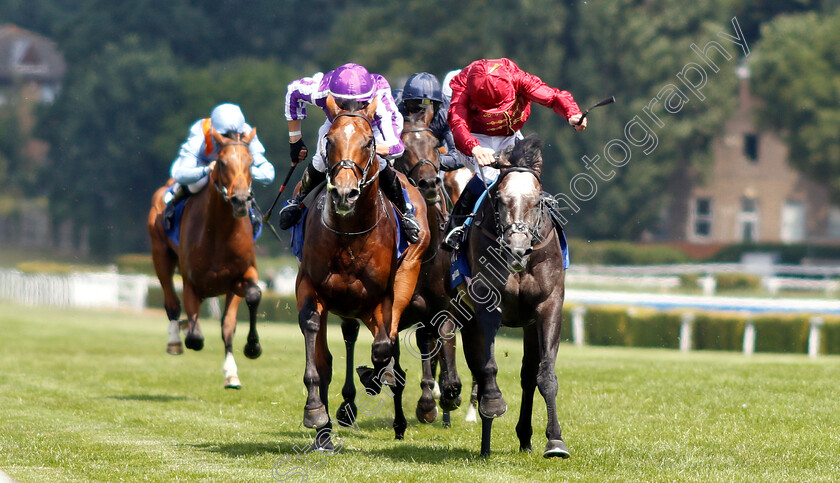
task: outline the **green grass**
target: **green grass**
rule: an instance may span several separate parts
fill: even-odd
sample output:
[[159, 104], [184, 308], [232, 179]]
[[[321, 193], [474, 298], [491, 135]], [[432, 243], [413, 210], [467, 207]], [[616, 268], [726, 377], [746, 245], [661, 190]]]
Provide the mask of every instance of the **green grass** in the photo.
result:
[[[446, 430], [437, 423], [421, 426], [412, 415], [419, 393], [419, 364], [408, 356], [403, 359], [408, 372], [405, 405], [410, 424], [404, 441], [393, 441], [391, 403], [373, 417], [360, 416], [359, 431], [340, 430], [344, 447], [335, 455], [312, 455], [311, 461], [290, 459], [295, 447], [310, 445], [314, 433], [301, 425], [304, 400], [302, 337], [295, 323], [260, 323], [264, 357], [252, 362], [240, 354], [248, 327], [242, 323], [235, 344], [243, 390], [233, 391], [222, 389], [222, 348], [217, 321], [205, 320], [206, 349], [176, 357], [165, 354], [166, 321], [162, 311], [134, 314], [19, 307], [2, 303], [0, 309], [0, 468], [19, 481], [272, 481], [272, 467], [280, 475], [300, 469], [313, 481], [829, 481], [840, 477], [840, 358], [761, 354], [750, 357], [732, 353], [700, 352], [685, 354], [669, 350], [561, 346], [559, 354], [559, 417], [572, 458], [543, 460], [545, 409], [537, 393], [533, 442], [536, 454], [519, 454], [514, 428], [518, 416], [520, 341], [508, 337], [497, 342], [500, 382], [510, 410], [494, 424], [493, 454], [488, 460], [478, 457], [480, 425], [463, 422], [464, 409], [453, 412], [453, 428]], [[339, 402], [344, 352], [338, 325], [332, 324], [329, 337], [336, 373], [330, 392], [331, 412]], [[361, 336], [356, 364], [369, 363], [370, 334]], [[470, 382], [461, 357], [462, 379]]]

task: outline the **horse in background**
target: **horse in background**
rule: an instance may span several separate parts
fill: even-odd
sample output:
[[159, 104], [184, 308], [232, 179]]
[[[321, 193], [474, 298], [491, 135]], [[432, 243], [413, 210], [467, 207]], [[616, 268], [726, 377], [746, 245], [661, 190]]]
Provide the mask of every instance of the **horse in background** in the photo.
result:
[[[405, 373], [400, 366], [398, 330], [400, 319], [414, 292], [423, 255], [429, 243], [429, 230], [426, 224], [426, 207], [420, 194], [400, 175], [403, 186], [409, 194], [422, 229], [419, 242], [409, 246], [401, 259], [397, 257], [397, 215], [380, 191], [378, 177], [379, 159], [375, 153], [376, 143], [371, 123], [376, 107], [375, 99], [365, 108], [352, 112], [339, 110], [331, 96], [327, 98], [327, 107], [333, 122], [325, 137], [328, 166], [326, 191], [320, 193], [310, 207], [304, 223], [305, 230], [302, 257], [296, 282], [296, 294], [300, 327], [305, 339], [306, 359], [304, 381], [307, 391], [303, 422], [305, 427], [317, 429], [314, 449], [328, 451], [335, 449], [331, 440], [332, 422], [329, 416], [328, 393], [332, 375], [332, 357], [326, 343], [327, 319], [330, 312], [342, 318], [342, 329], [347, 349], [347, 369], [352, 371], [353, 350], [359, 326], [355, 319], [360, 319], [373, 334], [372, 355], [373, 370], [360, 368], [359, 374], [368, 394], [380, 394], [382, 384], [393, 384], [395, 410], [394, 427], [396, 439], [402, 439], [407, 425], [402, 408], [402, 395], [405, 384]], [[337, 418], [353, 423], [358, 413], [355, 401], [355, 389], [351, 376], [341, 391], [344, 401], [339, 408]]]
[[417, 324], [421, 325], [415, 330], [418, 353], [414, 355], [422, 361], [423, 374], [421, 384], [422, 393], [416, 409], [416, 416], [421, 422], [430, 423], [436, 419], [437, 409], [434, 398], [435, 374], [436, 364], [441, 363], [439, 404], [444, 411], [444, 425], [448, 427], [448, 412], [460, 406], [461, 383], [456, 367], [455, 333], [456, 327], [452, 318], [447, 317], [450, 301], [446, 288], [450, 267], [450, 254], [439, 250], [448, 211], [445, 205], [440, 169], [439, 141], [430, 128], [434, 113], [432, 105], [426, 105], [424, 110], [409, 113], [405, 118], [402, 139], [406, 149], [403, 156], [395, 161], [395, 168], [406, 175], [408, 179], [422, 194], [427, 206], [427, 221], [430, 232], [430, 244], [423, 256], [420, 274], [415, 292], [400, 322], [400, 331]]
[[478, 387], [479, 412], [482, 422], [481, 455], [489, 455], [492, 421], [506, 412], [507, 406], [496, 380], [497, 370], [493, 345], [500, 325], [524, 328], [524, 353], [521, 369], [522, 402], [519, 420], [516, 429], [521, 451], [531, 451], [533, 397], [537, 386], [545, 401], [548, 419], [546, 434], [548, 442], [543, 455], [547, 457], [570, 457], [562, 438], [556, 412], [556, 399], [558, 388], [555, 366], [560, 337], [561, 319], [565, 290], [564, 250], [561, 244], [562, 232], [553, 222], [549, 207], [542, 197], [541, 172], [542, 166], [541, 141], [531, 135], [499, 155], [500, 174], [496, 182], [488, 191], [486, 200], [479, 209], [466, 243], [466, 253], [473, 276], [468, 293], [474, 310], [474, 317], [461, 328], [466, 359]]
[[157, 190], [153, 196], [147, 224], [151, 242], [153, 264], [164, 293], [164, 306], [170, 322], [167, 352], [176, 355], [183, 352], [180, 336], [181, 305], [173, 284], [173, 276], [176, 265], [183, 279], [183, 298], [187, 316], [185, 344], [189, 348], [197, 351], [203, 349], [204, 339], [199, 322], [199, 311], [202, 300], [224, 294], [226, 298], [221, 321], [225, 355], [223, 370], [225, 388], [239, 389], [241, 385], [232, 349], [238, 307], [243, 297], [248, 305], [250, 326], [244, 353], [248, 358], [255, 359], [262, 353], [256, 328], [257, 309], [261, 299], [256, 263], [252, 224], [248, 216], [252, 201], [251, 188], [251, 167], [253, 160], [248, 146], [256, 134], [256, 128], [247, 134], [237, 134], [235, 138], [224, 137], [212, 129], [212, 135], [220, 150], [214, 166], [209, 175], [209, 186], [186, 200], [180, 223], [180, 235], [177, 243], [166, 234], [163, 225], [164, 193], [173, 180]]

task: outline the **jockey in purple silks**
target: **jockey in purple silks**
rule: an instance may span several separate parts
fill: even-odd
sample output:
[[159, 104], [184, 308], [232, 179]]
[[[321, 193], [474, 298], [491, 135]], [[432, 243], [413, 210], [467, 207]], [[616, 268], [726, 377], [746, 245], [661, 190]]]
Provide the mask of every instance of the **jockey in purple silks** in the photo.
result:
[[404, 234], [410, 243], [416, 243], [419, 237], [420, 227], [412, 212], [411, 206], [404, 197], [402, 187], [390, 162], [403, 154], [404, 148], [401, 138], [403, 119], [395, 104], [388, 81], [382, 75], [369, 73], [365, 67], [350, 62], [328, 73], [320, 73], [291, 82], [288, 86], [285, 105], [285, 113], [289, 128], [291, 162], [293, 166], [307, 157], [307, 149], [301, 137], [301, 122], [306, 116], [306, 104], [312, 104], [325, 111], [327, 118], [319, 131], [316, 151], [301, 180], [300, 192], [279, 212], [279, 225], [281, 229], [288, 229], [299, 221], [302, 215], [301, 202], [310, 191], [325, 180], [328, 167], [325, 150], [325, 136], [331, 126], [333, 120], [327, 108], [327, 97], [332, 96], [341, 110], [352, 111], [362, 109], [375, 99], [376, 109], [374, 117], [370, 120], [376, 143], [376, 154], [380, 157], [379, 164], [380, 186], [387, 197], [392, 201], [402, 217]]

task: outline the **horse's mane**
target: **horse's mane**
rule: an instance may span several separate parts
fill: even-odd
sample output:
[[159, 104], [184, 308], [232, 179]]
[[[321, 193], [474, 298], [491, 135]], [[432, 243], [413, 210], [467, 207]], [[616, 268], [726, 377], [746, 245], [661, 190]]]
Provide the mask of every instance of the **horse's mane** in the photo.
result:
[[504, 149], [501, 153], [499, 163], [499, 167], [519, 167], [531, 169], [538, 172], [541, 172], [542, 162], [541, 149], [543, 145], [543, 141], [534, 134], [530, 134], [523, 139], [516, 140], [515, 144]]

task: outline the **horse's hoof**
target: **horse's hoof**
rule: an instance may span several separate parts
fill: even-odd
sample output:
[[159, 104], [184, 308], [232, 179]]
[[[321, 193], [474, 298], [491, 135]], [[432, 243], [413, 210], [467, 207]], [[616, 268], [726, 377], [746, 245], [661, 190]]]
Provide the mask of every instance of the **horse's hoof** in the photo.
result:
[[570, 458], [570, 454], [563, 440], [549, 440], [543, 455], [545, 458], [558, 457], [565, 459]]
[[351, 403], [343, 402], [339, 407], [336, 413], [336, 418], [339, 425], [345, 427], [351, 427], [355, 426], [357, 411], [355, 404]]
[[183, 346], [181, 342], [180, 341], [176, 343], [175, 342], [169, 343], [168, 343], [166, 351], [168, 354], [175, 355], [179, 355], [183, 354]]
[[382, 387], [382, 383], [374, 376], [374, 369], [366, 366], [360, 366], [356, 368], [360, 381], [365, 388], [367, 393], [370, 395], [376, 395], [380, 394]]
[[488, 418], [496, 418], [505, 414], [507, 408], [506, 403], [503, 397], [493, 398], [482, 397], [479, 403], [478, 409], [481, 415]]
[[435, 421], [438, 413], [438, 409], [436, 405], [430, 410], [424, 409], [419, 402], [416, 408], [416, 416], [419, 422], [426, 424], [429, 424]]
[[306, 428], [320, 428], [326, 425], [329, 421], [329, 417], [324, 406], [323, 405], [314, 409], [304, 409], [304, 414], [303, 423]]
[[188, 335], [185, 339], [184, 343], [186, 347], [193, 350], [198, 351], [202, 350], [204, 345], [204, 338], [192, 337]]
[[258, 342], [253, 344], [247, 343], [244, 347], [243, 352], [246, 357], [250, 359], [254, 359], [259, 358], [262, 353], [261, 345]]
[[446, 411], [452, 411], [458, 409], [462, 401], [460, 396], [461, 386], [457, 385], [458, 386], [445, 387], [439, 399], [439, 403], [442, 409]]
[[227, 389], [241, 389], [242, 385], [240, 380], [237, 375], [232, 375], [225, 378], [225, 382], [224, 387]]
[[525, 453], [532, 453], [532, 448], [530, 445], [524, 446], [521, 445], [519, 449], [520, 452]]

